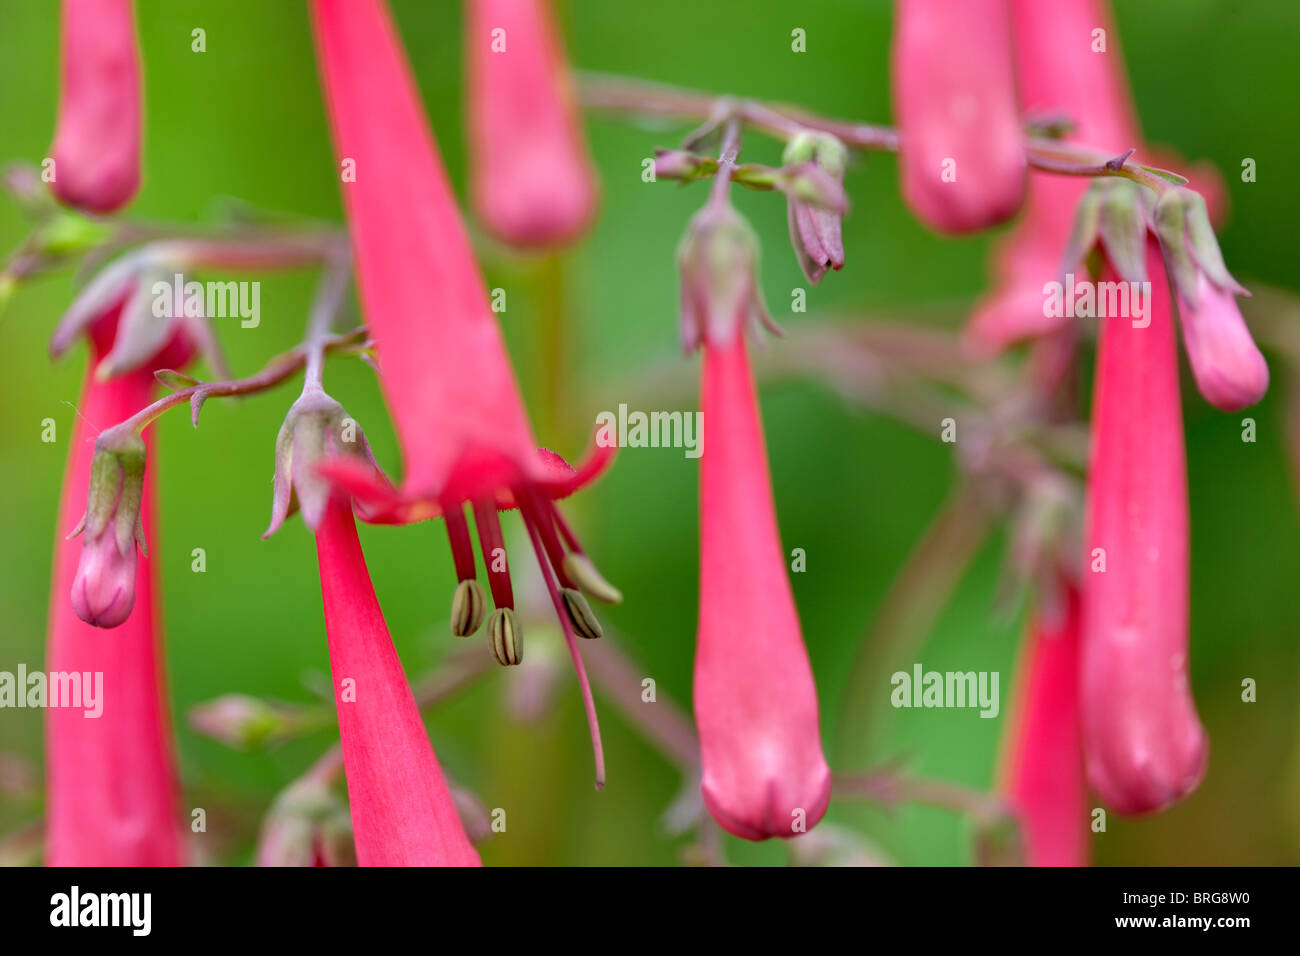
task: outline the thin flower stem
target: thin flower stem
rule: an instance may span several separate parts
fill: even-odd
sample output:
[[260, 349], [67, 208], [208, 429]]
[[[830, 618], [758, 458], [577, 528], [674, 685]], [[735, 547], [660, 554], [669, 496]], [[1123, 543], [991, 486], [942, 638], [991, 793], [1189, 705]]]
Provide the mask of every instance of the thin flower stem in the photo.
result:
[[[890, 127], [823, 117], [800, 108], [730, 97], [606, 74], [580, 73], [578, 86], [580, 103], [589, 109], [616, 114], [635, 114], [706, 120], [723, 110], [746, 126], [785, 142], [801, 131], [813, 130], [832, 134], [849, 147], [867, 151], [898, 152], [900, 139], [898, 132]], [[1142, 167], [1126, 164], [1133, 151], [1114, 158], [1094, 149], [1036, 137], [1027, 137], [1024, 144], [1026, 164], [1035, 169], [1059, 175], [1126, 178], [1161, 194], [1174, 183]]]
[[950, 810], [970, 817], [978, 821], [991, 821], [1006, 816], [1009, 811], [996, 795], [947, 781], [930, 778], [907, 776], [894, 769], [886, 768], [848, 775], [840, 774], [834, 777], [834, 792], [836, 796], [869, 800], [891, 808], [904, 803], [918, 804]]
[[304, 391], [313, 387], [318, 388], [322, 386], [324, 360], [331, 327], [342, 305], [351, 274], [346, 245], [331, 253], [326, 262], [324, 271], [310, 315], [303, 348], [306, 353], [306, 365]]
[[[224, 397], [253, 394], [271, 389], [291, 377], [307, 362], [307, 351], [302, 345], [273, 360], [261, 372], [246, 378], [214, 383], [199, 383], [166, 395], [122, 422], [107, 429], [101, 435], [133, 433], [138, 433], [170, 409], [185, 403], [191, 403], [193, 418], [196, 425], [199, 410], [206, 399], [212, 397]], [[344, 335], [327, 337], [323, 349], [327, 352], [355, 343], [364, 330], [364, 326]]]
[[718, 162], [718, 173], [713, 184], [708, 205], [716, 209], [728, 205], [728, 192], [737, 163], [740, 146], [740, 135], [741, 125], [739, 119], [733, 116], [725, 121], [723, 136]]

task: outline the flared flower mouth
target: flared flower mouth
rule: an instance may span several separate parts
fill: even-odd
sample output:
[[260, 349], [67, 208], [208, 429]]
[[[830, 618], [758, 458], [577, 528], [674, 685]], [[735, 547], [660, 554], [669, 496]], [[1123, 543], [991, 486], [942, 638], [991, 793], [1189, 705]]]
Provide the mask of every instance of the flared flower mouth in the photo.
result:
[[498, 512], [518, 509], [571, 653], [587, 713], [596, 767], [596, 786], [603, 789], [605, 774], [599, 728], [589, 683], [575, 637], [598, 639], [604, 634], [586, 596], [607, 603], [620, 603], [623, 595], [599, 573], [556, 503], [600, 476], [612, 460], [614, 449], [597, 443], [576, 470], [556, 453], [541, 448], [523, 462], [481, 444], [462, 451], [439, 488], [394, 486], [375, 466], [356, 456], [330, 458], [317, 464], [317, 472], [337, 488], [351, 495], [358, 516], [372, 524], [405, 524], [442, 517], [445, 522], [457, 577], [449, 620], [454, 637], [470, 637], [481, 627], [487, 611], [486, 595], [478, 581], [475, 553], [466, 513], [467, 505], [474, 521], [493, 604], [487, 627], [493, 655], [503, 667], [523, 662], [523, 631], [515, 612], [515, 596]]
[[615, 448], [597, 443], [576, 468], [550, 449], [537, 448], [533, 458], [524, 462], [484, 445], [466, 449], [439, 488], [413, 487], [409, 481], [399, 488], [367, 461], [353, 457], [335, 457], [319, 462], [316, 467], [320, 475], [355, 498], [360, 519], [372, 524], [407, 524], [444, 517], [449, 509], [469, 504], [477, 509], [490, 507], [497, 512], [517, 509], [530, 490], [549, 502], [566, 498], [601, 476], [613, 460]]

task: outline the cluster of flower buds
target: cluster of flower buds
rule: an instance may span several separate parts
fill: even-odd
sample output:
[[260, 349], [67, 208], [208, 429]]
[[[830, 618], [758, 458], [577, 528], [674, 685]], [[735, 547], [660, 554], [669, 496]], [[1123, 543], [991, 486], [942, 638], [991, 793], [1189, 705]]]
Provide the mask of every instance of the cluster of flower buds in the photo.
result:
[[1082, 197], [1062, 269], [1070, 274], [1093, 248], [1098, 248], [1123, 281], [1141, 284], [1149, 279], [1145, 263], [1148, 237], [1158, 240], [1166, 269], [1177, 296], [1184, 343], [1199, 391], [1214, 407], [1233, 412], [1259, 401], [1268, 388], [1268, 367], [1245, 324], [1234, 297], [1249, 294], [1227, 271], [1202, 194], [1179, 184], [1164, 188], [1158, 198], [1152, 199], [1150, 191], [1126, 180], [1105, 178], [1096, 182]]

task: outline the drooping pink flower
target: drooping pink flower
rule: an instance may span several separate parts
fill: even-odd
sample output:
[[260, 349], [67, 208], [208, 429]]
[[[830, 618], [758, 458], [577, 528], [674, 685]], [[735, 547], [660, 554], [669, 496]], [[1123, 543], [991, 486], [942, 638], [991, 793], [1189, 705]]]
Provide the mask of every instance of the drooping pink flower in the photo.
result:
[[[1101, 0], [1059, 0], [1049, 4], [1028, 0], [1009, 0], [1013, 27], [1015, 73], [1022, 113], [1027, 116], [1067, 116], [1074, 125], [1065, 141], [1113, 152], [1115, 156], [1140, 143], [1137, 125], [1127, 88], [1122, 57], [1106, 4]], [[996, 288], [976, 307], [967, 330], [967, 340], [979, 351], [996, 351], [1020, 339], [1048, 333], [1072, 318], [1044, 315], [1044, 284], [1062, 280], [1062, 260], [1079, 202], [1089, 185], [1086, 179], [1048, 174], [1031, 175], [1023, 217], [997, 248], [994, 261]], [[1096, 50], [1095, 30], [1104, 30], [1105, 48]]]
[[1062, 586], [1062, 599], [1049, 616], [1038, 608], [1021, 654], [1017, 683], [1017, 695], [1000, 786], [1021, 819], [1026, 863], [1032, 866], [1083, 866], [1088, 860], [1087, 812], [1079, 716], [1079, 650], [1080, 598], [1074, 586]]
[[711, 814], [727, 831], [750, 840], [792, 836], [811, 828], [823, 817], [830, 799], [831, 777], [821, 746], [816, 689], [786, 571], [768, 475], [765, 445], [745, 339], [746, 331], [767, 319], [755, 281], [757, 244], [744, 221], [729, 207], [704, 209], [695, 219], [681, 248], [684, 342], [703, 346], [702, 413], [709, 435], [701, 458], [699, 623], [694, 678], [694, 710], [701, 745], [703, 798]]
[[96, 213], [108, 213], [126, 204], [138, 189], [140, 178], [141, 124], [141, 79], [131, 0], [63, 0], [61, 19], [61, 86], [57, 127], [51, 152], [54, 163], [53, 191], [63, 202]]
[[[130, 560], [139, 564], [134, 573], [134, 613], [110, 632], [79, 619], [69, 598], [83, 550], [81, 542], [65, 538], [86, 511], [95, 435], [148, 405], [155, 387], [153, 365], [103, 382], [95, 375], [98, 360], [110, 351], [118, 316], [114, 309], [91, 328], [93, 353], [79, 405], [61, 499], [52, 588], [47, 658], [49, 671], [88, 674], [102, 673], [102, 715], [93, 719], [77, 708], [49, 708], [46, 714], [47, 805], [47, 864], [58, 866], [157, 866], [182, 864], [184, 856], [178, 782], [168, 718], [160, 644], [160, 611], [155, 594], [157, 553], [150, 562], [132, 552]], [[144, 532], [157, 544], [153, 468], [145, 475], [141, 511]], [[157, 358], [158, 367], [181, 367], [189, 346], [176, 342]], [[144, 434], [146, 447], [154, 444], [150, 428]]]
[[364, 866], [478, 866], [481, 860], [467, 838], [392, 642], [368, 573], [349, 505], [337, 496], [327, 505], [316, 536], [326, 626], [358, 862]]
[[1091, 459], [1088, 473], [1081, 685], [1083, 736], [1088, 780], [1105, 801], [1120, 813], [1143, 813], [1163, 809], [1194, 790], [1203, 775], [1208, 760], [1208, 741], [1198, 718], [1188, 684], [1188, 507], [1180, 398], [1171, 303], [1159, 248], [1149, 241], [1145, 265], [1152, 284], [1149, 327], [1137, 327], [1123, 318], [1102, 324], [1094, 391]]
[[403, 522], [444, 517], [459, 579], [451, 617], [454, 634], [467, 636], [479, 627], [484, 606], [465, 509], [472, 509], [496, 609], [488, 621], [494, 652], [502, 664], [518, 664], [523, 651], [498, 509], [519, 507], [577, 669], [596, 752], [598, 787], [604, 776], [595, 711], [574, 634], [598, 637], [582, 589], [600, 600], [617, 601], [621, 596], [596, 571], [554, 503], [598, 475], [612, 454], [605, 448], [576, 472], [555, 454], [537, 448], [469, 240], [416, 91], [400, 41], [382, 0], [314, 0], [311, 7], [322, 78], [337, 155], [355, 169], [355, 181], [343, 181], [342, 190], [353, 243], [361, 300], [375, 344], [383, 389], [401, 442], [406, 474], [396, 490], [364, 462], [343, 459], [321, 465], [321, 471], [363, 503], [373, 521]]
[[587, 149], [561, 43], [546, 0], [465, 0], [468, 112], [471, 154], [471, 187], [474, 210], [489, 231], [511, 244], [526, 247], [547, 246], [572, 240], [590, 225], [598, 199], [597, 180]]
[[1154, 205], [1153, 222], [1176, 291], [1185, 346], [1199, 390], [1210, 403], [1225, 411], [1235, 411], [1259, 401], [1269, 387], [1269, 370], [1241, 315], [1234, 297], [1248, 294], [1228, 272], [1211, 225], [1207, 201], [1199, 194], [1185, 187], [1167, 190]]
[[1025, 192], [1026, 172], [1012, 63], [1010, 24], [1007, 0], [896, 0], [892, 62], [893, 102], [900, 138], [901, 190], [906, 203], [923, 222], [942, 233], [974, 232], [1011, 217], [1020, 206]]
[[1232, 291], [1219, 288], [1200, 273], [1197, 278], [1198, 301], [1195, 305], [1180, 299], [1179, 317], [1188, 358], [1200, 392], [1214, 406], [1224, 411], [1236, 411], [1258, 402], [1267, 390], [1269, 382], [1268, 368], [1245, 323]]

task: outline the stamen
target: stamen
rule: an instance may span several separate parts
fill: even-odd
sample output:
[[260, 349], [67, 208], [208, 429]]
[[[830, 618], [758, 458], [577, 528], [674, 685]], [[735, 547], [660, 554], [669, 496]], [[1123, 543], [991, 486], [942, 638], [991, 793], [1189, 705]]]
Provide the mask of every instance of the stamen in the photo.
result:
[[482, 622], [486, 603], [483, 590], [475, 579], [471, 578], [459, 582], [453, 598], [450, 622], [452, 634], [458, 637], [467, 637], [476, 632]]
[[495, 607], [500, 608], [512, 608], [514, 604], [510, 573], [498, 513], [492, 501], [475, 501], [472, 505], [481, 548]]
[[597, 790], [603, 790], [605, 785], [605, 765], [599, 725], [590, 683], [575, 636], [572, 622], [556, 582], [556, 577], [545, 552], [545, 548], [538, 530], [538, 516], [535, 510], [535, 503], [530, 502], [525, 495], [517, 494], [524, 523], [529, 535], [545, 582], [561, 625], [573, 662], [586, 713], [592, 743], [596, 774], [595, 786]]
[[462, 582], [476, 577], [475, 565], [472, 544], [462, 506], [458, 503], [444, 502], [442, 508], [458, 580]]
[[499, 608], [494, 611], [489, 619], [488, 628], [494, 654], [498, 662], [504, 666], [515, 666], [521, 664], [523, 649], [523, 636], [514, 611], [509, 608]]
[[530, 489], [524, 493], [528, 496], [530, 509], [537, 517], [537, 525], [547, 558], [555, 572], [561, 587], [570, 589], [574, 587], [565, 570], [565, 552], [556, 533], [553, 517], [557, 510], [553, 503]]
[[564, 575], [585, 592], [596, 599], [608, 604], [619, 604], [623, 599], [620, 591], [604, 578], [584, 551], [575, 533], [558, 506], [552, 505], [550, 509], [551, 516], [570, 552], [563, 558], [562, 567]]
[[607, 604], [617, 604], [624, 600], [620, 590], [606, 580], [589, 558], [581, 552], [572, 552], [564, 557], [564, 564], [567, 575], [573, 581], [586, 593]]
[[586, 599], [581, 592], [571, 588], [564, 588], [560, 592], [576, 633], [582, 638], [592, 640], [602, 638], [603, 630], [598, 619], [595, 615]]

